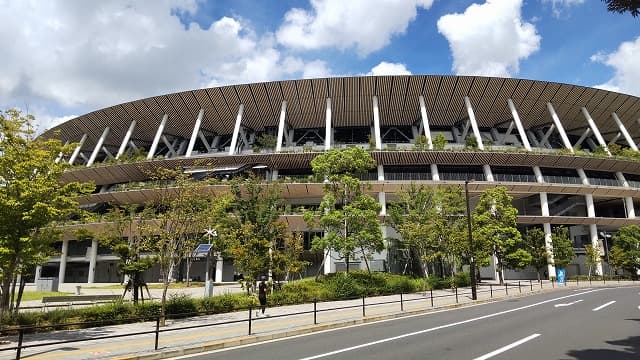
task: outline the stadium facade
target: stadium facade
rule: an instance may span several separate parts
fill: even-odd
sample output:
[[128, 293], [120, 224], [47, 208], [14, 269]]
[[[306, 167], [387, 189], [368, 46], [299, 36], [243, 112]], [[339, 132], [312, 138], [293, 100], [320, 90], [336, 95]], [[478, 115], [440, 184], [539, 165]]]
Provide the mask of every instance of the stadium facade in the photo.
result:
[[[71, 156], [60, 159], [76, 166], [64, 174], [63, 181], [94, 181], [97, 190], [80, 202], [84, 208], [100, 213], [106, 204], [143, 204], [155, 191], [144, 186], [156, 167], [179, 168], [209, 176], [233, 177], [250, 169], [268, 181], [279, 179], [285, 182], [283, 197], [291, 209], [316, 206], [322, 197], [322, 184], [308, 181], [313, 157], [327, 150], [352, 146], [368, 148], [377, 163], [377, 169], [362, 178], [372, 183], [369, 192], [380, 200], [383, 218], [387, 202], [393, 201], [396, 192], [412, 183], [432, 185], [446, 184], [467, 185], [474, 202], [482, 190], [500, 185], [507, 187], [519, 211], [518, 225], [521, 230], [534, 226], [544, 229], [549, 245], [553, 226], [567, 226], [579, 254], [584, 244], [612, 245], [606, 241], [619, 227], [640, 224], [634, 209], [640, 205], [640, 162], [611, 154], [610, 148], [637, 152], [640, 135], [640, 98], [594, 88], [551, 82], [509, 78], [462, 76], [366, 76], [278, 81], [227, 86], [179, 92], [115, 105], [74, 118], [40, 135], [79, 144]], [[117, 269], [117, 257], [95, 240], [78, 240], [69, 235], [58, 246], [61, 253], [36, 271], [35, 277], [58, 277], [60, 283], [122, 282]], [[402, 272], [404, 255], [392, 248], [377, 255], [372, 264], [375, 269]], [[307, 244], [314, 231], [307, 229], [300, 213], [293, 210], [283, 216], [291, 230], [304, 231]], [[217, 259], [215, 281], [230, 281], [235, 277], [231, 260]], [[339, 271], [345, 265], [335, 260], [325, 263], [325, 272]], [[568, 274], [585, 273], [580, 260], [568, 267]], [[257, 143], [266, 134], [276, 139], [274, 146]], [[536, 276], [523, 271], [506, 274], [507, 278]], [[148, 282], [159, 279], [156, 269], [145, 275]], [[475, 148], [464, 147], [468, 138], [475, 138]], [[199, 168], [202, 158], [216, 165]], [[483, 269], [484, 276], [495, 276], [494, 269]], [[78, 225], [95, 229], [101, 227], [99, 223]], [[383, 227], [385, 236], [394, 237], [391, 229]], [[447, 144], [434, 147], [434, 139]], [[196, 266], [191, 274], [202, 272]], [[555, 273], [551, 265], [547, 274]]]

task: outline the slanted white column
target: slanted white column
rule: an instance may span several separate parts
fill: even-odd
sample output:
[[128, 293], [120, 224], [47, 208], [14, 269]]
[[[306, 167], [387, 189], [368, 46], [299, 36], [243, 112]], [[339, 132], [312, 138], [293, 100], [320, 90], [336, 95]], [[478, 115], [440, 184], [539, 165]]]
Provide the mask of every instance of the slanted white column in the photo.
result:
[[96, 239], [92, 239], [92, 243], [90, 253], [90, 258], [88, 276], [88, 283], [94, 283], [95, 277], [95, 272], [97, 259], [98, 245], [98, 240]]
[[88, 167], [90, 167], [94, 162], [96, 158], [98, 153], [99, 153], [101, 148], [111, 128], [107, 127], [106, 127], [103, 132], [96, 145], [86, 165]]
[[88, 134], [83, 134], [83, 135], [78, 145], [74, 150], [69, 160], [69, 164], [73, 165], [75, 161], [81, 150], [81, 149], [85, 142], [88, 136], [86, 135]]
[[130, 125], [126, 134], [120, 146], [115, 158], [118, 159], [124, 153], [137, 123], [136, 120], [133, 120]]
[[216, 252], [215, 254], [216, 264], [215, 269], [214, 282], [219, 283], [220, 283], [224, 280], [222, 279], [223, 271], [224, 261], [222, 256], [221, 256], [220, 252]]
[[430, 164], [430, 167], [432, 179], [434, 181], [440, 181], [439, 173], [438, 168], [436, 164]]
[[200, 109], [192, 132], [192, 135], [189, 142], [185, 155], [185, 157], [191, 157], [193, 149], [199, 133], [204, 113], [204, 109]]
[[281, 110], [280, 114], [278, 130], [277, 137], [277, 141], [275, 151], [279, 153], [282, 149], [282, 145], [285, 125], [286, 109], [286, 102], [287, 101], [283, 100], [281, 106]]
[[66, 268], [68, 249], [69, 240], [63, 240], [62, 245], [62, 247], [60, 257], [60, 262], [58, 280], [59, 284], [61, 284], [65, 283], [65, 278]]
[[426, 139], [427, 139], [428, 148], [429, 150], [433, 150], [433, 146], [429, 123], [426, 108], [424, 97], [421, 95], [419, 96], [420, 110], [421, 116]]
[[[632, 197], [625, 197], [624, 199], [627, 218], [632, 219], [636, 218], [635, 217], [635, 210]], [[616, 176], [618, 180], [622, 183], [623, 187], [627, 188], [631, 187], [630, 186], [628, 182], [624, 176], [622, 172], [615, 172]]]
[[238, 138], [240, 132], [240, 128], [242, 120], [244, 105], [240, 103], [237, 115], [231, 142], [229, 153], [229, 155], [234, 155], [236, 151], [236, 149]]
[[632, 137], [631, 137], [626, 128], [621, 121], [616, 113], [615, 112], [611, 114], [613, 118], [628, 144], [634, 151], [638, 151], [638, 148]]
[[[379, 202], [381, 206], [380, 216], [385, 216], [386, 214], [386, 194], [384, 191], [380, 191], [378, 195], [379, 195]], [[383, 165], [378, 165], [377, 167], [378, 177], [378, 181], [384, 181], [385, 179], [384, 174], [384, 170]]]
[[158, 128], [147, 157], [148, 160], [152, 159], [154, 156], [159, 142], [167, 122], [168, 118], [168, 114], [164, 114], [164, 115]]
[[581, 110], [590, 127], [596, 138], [600, 146], [602, 146], [605, 150], [608, 155], [611, 156], [611, 154], [605, 141], [600, 132], [591, 116], [585, 107], [582, 107]]
[[516, 108], [512, 100], [513, 99], [508, 99], [507, 102], [512, 114], [513, 119], [515, 123], [523, 145], [527, 151], [531, 151], [532, 149], [529, 142], [528, 138], [523, 126]]
[[[592, 194], [585, 194], [585, 198], [587, 210], [587, 217], [591, 218], [595, 218], [595, 208]], [[597, 227], [595, 224], [589, 224], [589, 230], [590, 234], [591, 242], [594, 247], [597, 247], [599, 244], [598, 240]], [[587, 177], [583, 169], [576, 169], [581, 179], [583, 185], [590, 185]], [[596, 274], [602, 275], [602, 265], [600, 262], [596, 267]]]
[[464, 100], [471, 125], [478, 145], [478, 149], [483, 150], [484, 150], [484, 147], [479, 129], [476, 120], [475, 116], [470, 100], [468, 96], [465, 96]]
[[552, 117], [554, 124], [557, 129], [566, 148], [572, 153], [574, 153], [573, 147], [572, 146], [567, 136], [565, 131], [555, 110], [550, 102], [547, 102], [547, 107]]
[[376, 147], [377, 150], [381, 150], [382, 148], [381, 132], [380, 127], [380, 120], [379, 113], [378, 100], [377, 96], [373, 96], [373, 106], [374, 128], [374, 132]]
[[331, 108], [331, 98], [327, 98], [326, 102], [325, 133], [325, 151], [329, 151], [331, 148], [332, 141], [332, 137]]

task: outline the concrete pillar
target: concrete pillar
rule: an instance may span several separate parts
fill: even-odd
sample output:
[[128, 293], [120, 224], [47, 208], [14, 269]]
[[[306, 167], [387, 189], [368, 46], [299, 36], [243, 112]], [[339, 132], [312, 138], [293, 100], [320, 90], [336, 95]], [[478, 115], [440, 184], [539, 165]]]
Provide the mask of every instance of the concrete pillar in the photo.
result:
[[107, 127], [106, 127], [103, 132], [96, 145], [86, 165], [88, 167], [90, 167], [94, 162], [108, 134], [111, 128]]
[[427, 139], [428, 148], [429, 150], [433, 150], [433, 146], [429, 123], [427, 115], [425, 102], [424, 98], [421, 94], [419, 97], [420, 109], [421, 117], [423, 124], [426, 139]]
[[327, 97], [326, 104], [325, 129], [325, 151], [329, 151], [331, 149], [332, 141], [332, 131], [331, 114], [332, 116], [331, 107], [331, 99]]
[[88, 134], [83, 134], [83, 135], [78, 145], [74, 150], [69, 160], [69, 164], [73, 165], [83, 146], [88, 136], [86, 135]]
[[243, 115], [244, 105], [240, 103], [237, 115], [231, 142], [229, 153], [229, 155], [234, 155], [236, 152], [237, 143], [240, 131], [241, 124]]
[[215, 271], [214, 282], [219, 283], [220, 283], [224, 280], [222, 278], [223, 272], [224, 260], [220, 253], [218, 251], [215, 255], [216, 261]]
[[281, 106], [281, 110], [280, 114], [278, 130], [277, 137], [277, 141], [275, 151], [279, 153], [282, 149], [282, 145], [285, 125], [286, 109], [286, 101], [283, 100]]
[[137, 123], [136, 120], [133, 120], [130, 125], [126, 134], [120, 146], [115, 158], [117, 159], [124, 153]]
[[94, 283], [95, 279], [95, 272], [97, 259], [98, 245], [98, 240], [96, 239], [92, 239], [91, 249], [90, 252], [88, 278], [88, 283]]
[[374, 133], [376, 148], [376, 150], [381, 150], [382, 148], [381, 132], [380, 125], [379, 109], [378, 104], [378, 100], [377, 96], [373, 96], [373, 101]]
[[430, 164], [431, 174], [433, 182], [434, 181], [440, 181], [439, 173], [438, 169], [437, 164]]
[[69, 240], [63, 240], [61, 252], [60, 257], [60, 262], [58, 279], [58, 283], [61, 284], [65, 283], [66, 264], [67, 260], [68, 248]]
[[37, 265], [35, 270], [34, 277], [34, 282], [37, 282], [41, 277], [42, 271], [42, 267], [41, 265]]
[[581, 110], [590, 127], [590, 128], [594, 134], [600, 146], [603, 147], [608, 155], [611, 156], [611, 154], [608, 148], [607, 144], [601, 134], [596, 124], [589, 113], [585, 107], [582, 107]]
[[611, 114], [613, 118], [628, 144], [634, 151], [638, 151], [638, 148], [632, 137], [631, 137], [626, 128], [621, 121], [616, 113], [615, 112]]
[[[587, 210], [587, 218], [595, 218], [595, 208], [592, 194], [585, 194], [585, 199]], [[589, 232], [592, 245], [595, 247], [599, 246], [597, 228], [596, 224], [589, 224]], [[583, 185], [589, 185], [589, 181], [583, 169], [576, 169], [582, 181]], [[602, 275], [602, 263], [598, 263], [595, 270], [597, 275]]]
[[550, 102], [547, 102], [547, 107], [552, 117], [554, 124], [557, 129], [566, 148], [572, 153], [574, 153], [573, 147], [572, 146], [567, 136], [565, 131], [555, 110]]
[[156, 150], [167, 122], [168, 118], [168, 114], [164, 114], [164, 115], [158, 128], [147, 157], [148, 160], [153, 159]]
[[464, 99], [467, 111], [474, 135], [478, 144], [478, 149], [483, 150], [484, 150], [484, 147], [478, 125], [476, 121], [475, 115], [469, 98], [467, 95]]
[[185, 157], [191, 157], [193, 149], [195, 145], [196, 140], [197, 140], [201, 125], [204, 113], [204, 109], [200, 109], [195, 123], [189, 143], [186, 150]]
[[514, 121], [519, 134], [523, 145], [528, 152], [532, 150], [526, 133], [523, 126], [516, 108], [511, 98], [507, 100], [507, 101]]

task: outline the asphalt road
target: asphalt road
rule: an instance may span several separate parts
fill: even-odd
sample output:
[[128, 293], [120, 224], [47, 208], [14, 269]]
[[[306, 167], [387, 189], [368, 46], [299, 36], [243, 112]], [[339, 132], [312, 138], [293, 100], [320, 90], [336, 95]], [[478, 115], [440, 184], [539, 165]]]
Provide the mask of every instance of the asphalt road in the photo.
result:
[[596, 360], [640, 359], [640, 287], [619, 288], [569, 289], [563, 291], [407, 317], [304, 335], [263, 343], [183, 357], [175, 359], [258, 359], [262, 360], [317, 359], [393, 359], [397, 360], [420, 359], [565, 359]]

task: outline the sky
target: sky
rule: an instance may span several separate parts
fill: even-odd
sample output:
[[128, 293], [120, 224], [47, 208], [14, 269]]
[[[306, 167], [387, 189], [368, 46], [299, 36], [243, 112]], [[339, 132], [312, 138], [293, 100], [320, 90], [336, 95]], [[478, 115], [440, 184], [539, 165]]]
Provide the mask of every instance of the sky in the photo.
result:
[[640, 96], [640, 19], [630, 15], [607, 12], [605, 3], [599, 0], [196, 0], [0, 0], [0, 109], [17, 108], [36, 117], [37, 131], [41, 132], [71, 118], [102, 108], [155, 95], [215, 86], [277, 80], [340, 76], [417, 74], [434, 75], [483, 75], [550, 81], [595, 87]]

